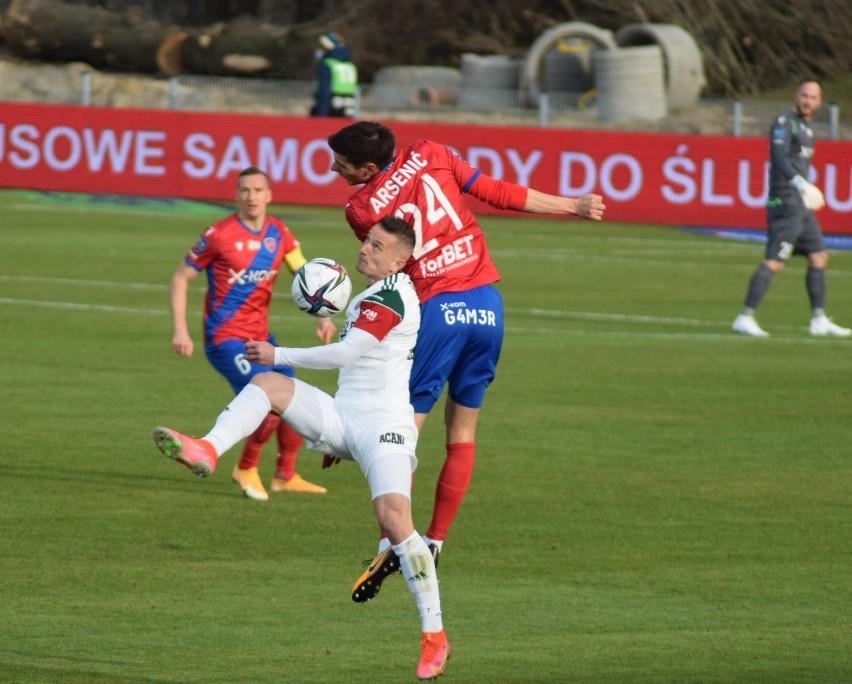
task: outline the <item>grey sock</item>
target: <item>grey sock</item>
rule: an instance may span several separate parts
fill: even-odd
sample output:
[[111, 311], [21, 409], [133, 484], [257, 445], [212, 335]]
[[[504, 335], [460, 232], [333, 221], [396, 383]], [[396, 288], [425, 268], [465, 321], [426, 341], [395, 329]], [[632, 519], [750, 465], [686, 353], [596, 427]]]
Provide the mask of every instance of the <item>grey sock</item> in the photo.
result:
[[751, 277], [744, 305], [744, 314], [746, 308], [749, 309], [749, 315], [756, 309], [769, 287], [774, 273], [766, 264], [762, 262], [753, 273]]
[[826, 291], [824, 273], [824, 269], [820, 269], [808, 267], [806, 274], [806, 286], [814, 316], [819, 315], [817, 311], [821, 311], [825, 308]]

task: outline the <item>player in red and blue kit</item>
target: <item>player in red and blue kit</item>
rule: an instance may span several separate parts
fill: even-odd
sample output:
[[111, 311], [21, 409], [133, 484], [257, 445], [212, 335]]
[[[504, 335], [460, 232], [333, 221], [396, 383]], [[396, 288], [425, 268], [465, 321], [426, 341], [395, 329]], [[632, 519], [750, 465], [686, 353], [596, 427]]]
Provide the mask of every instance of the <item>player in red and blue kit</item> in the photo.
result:
[[[170, 299], [174, 327], [172, 347], [177, 354], [191, 358], [194, 346], [185, 321], [188, 283], [203, 272], [207, 275], [208, 286], [203, 317], [204, 350], [209, 362], [228, 381], [235, 393], [239, 393], [256, 373], [272, 370], [294, 377], [296, 372], [289, 366], [268, 367], [252, 363], [245, 358], [244, 345], [248, 340], [267, 340], [274, 344], [275, 339], [268, 326], [268, 315], [273, 285], [283, 264], [292, 274], [306, 262], [298, 242], [281, 220], [266, 215], [266, 209], [272, 197], [268, 177], [259, 169], [250, 166], [239, 174], [237, 190], [238, 212], [227, 217], [206, 230], [175, 271], [170, 284]], [[326, 492], [324, 488], [306, 481], [295, 472], [297, 453], [302, 443], [301, 437], [275, 416], [271, 416], [246, 440], [240, 461], [231, 475], [248, 497], [257, 500], [268, 500], [268, 494], [261, 481], [257, 468], [263, 445], [276, 433], [278, 443], [276, 470], [271, 486], [272, 491]], [[337, 329], [328, 319], [317, 319], [317, 337], [328, 344]]]
[[[576, 199], [557, 196], [491, 178], [466, 162], [446, 145], [426, 140], [415, 141], [394, 156], [396, 142], [392, 130], [378, 123], [361, 121], [342, 128], [327, 139], [335, 157], [332, 169], [351, 185], [362, 185], [348, 200], [345, 210], [347, 222], [360, 240], [382, 216], [395, 215], [413, 224], [417, 245], [404, 271], [413, 279], [421, 302], [421, 326], [417, 341], [410, 385], [410, 396], [419, 430], [446, 384], [449, 390], [445, 408], [446, 458], [437, 485], [432, 519], [424, 537], [436, 559], [468, 486], [473, 469], [477, 420], [487, 387], [494, 378], [503, 338], [502, 300], [494, 285], [500, 276], [489, 255], [484, 234], [463, 196], [467, 193], [497, 208], [535, 213], [568, 214], [599, 221], [605, 208], [600, 195], [588, 194]], [[378, 553], [353, 588], [353, 600], [369, 600], [378, 592], [382, 579], [399, 567], [392, 550], [382, 541]]]

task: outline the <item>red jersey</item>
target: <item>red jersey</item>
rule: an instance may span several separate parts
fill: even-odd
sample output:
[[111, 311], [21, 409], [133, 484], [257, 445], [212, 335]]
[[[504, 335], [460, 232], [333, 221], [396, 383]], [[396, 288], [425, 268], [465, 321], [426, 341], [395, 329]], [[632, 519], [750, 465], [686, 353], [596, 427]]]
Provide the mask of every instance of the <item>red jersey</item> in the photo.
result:
[[205, 344], [217, 344], [226, 339], [265, 340], [269, 337], [268, 312], [273, 286], [282, 262], [287, 258], [286, 265], [291, 271], [299, 268], [304, 261], [298, 242], [282, 222], [274, 217], [267, 217], [264, 227], [258, 234], [248, 228], [235, 213], [212, 226], [203, 233], [185, 258], [185, 262], [198, 271], [207, 271], [208, 287], [203, 318]]
[[421, 302], [439, 293], [463, 291], [498, 281], [500, 276], [489, 255], [484, 235], [475, 217], [468, 207], [464, 197], [467, 193], [499, 209], [523, 209], [528, 191], [524, 187], [490, 178], [469, 164], [445, 145], [425, 140], [410, 144], [386, 167], [353, 194], [346, 205], [345, 213], [348, 223], [359, 239], [363, 240], [371, 227], [383, 216], [395, 215], [408, 221], [414, 228], [416, 239], [415, 252], [404, 269], [414, 283]]

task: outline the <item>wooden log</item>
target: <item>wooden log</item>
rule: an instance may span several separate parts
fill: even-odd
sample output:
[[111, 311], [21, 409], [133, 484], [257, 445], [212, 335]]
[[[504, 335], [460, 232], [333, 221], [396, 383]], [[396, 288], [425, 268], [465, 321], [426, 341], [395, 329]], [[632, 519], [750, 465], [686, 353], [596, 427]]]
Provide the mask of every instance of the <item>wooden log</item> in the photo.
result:
[[155, 59], [159, 72], [166, 75], [175, 75], [181, 73], [183, 70], [180, 54], [182, 45], [190, 36], [186, 31], [178, 30], [169, 33], [161, 42], [156, 51]]
[[176, 31], [176, 27], [144, 19], [138, 9], [130, 9], [121, 14], [110, 12], [102, 8], [70, 4], [56, 0], [12, 0], [3, 22], [3, 32], [6, 45], [12, 53], [23, 57], [43, 59], [49, 61], [83, 61], [94, 67], [122, 71], [153, 72], [158, 71], [157, 50], [163, 41]]
[[316, 32], [300, 33], [288, 27], [268, 24], [246, 16], [200, 29], [186, 29], [145, 19], [137, 7], [131, 7], [121, 13], [54, 0], [12, 0], [2, 25], [6, 45], [12, 53], [22, 57], [61, 62], [83, 62], [99, 69], [145, 73], [253, 76], [281, 79], [312, 80], [315, 68], [314, 55]]
[[189, 38], [182, 43], [180, 49], [180, 60], [183, 70], [188, 73], [216, 75], [254, 75], [272, 78], [297, 79], [311, 72], [313, 58], [309, 49], [301, 47], [295, 62], [296, 66], [307, 62], [307, 70], [299, 71], [293, 69], [293, 46], [290, 28], [263, 23], [248, 17], [241, 17], [230, 22], [217, 24], [200, 31], [191, 32]]

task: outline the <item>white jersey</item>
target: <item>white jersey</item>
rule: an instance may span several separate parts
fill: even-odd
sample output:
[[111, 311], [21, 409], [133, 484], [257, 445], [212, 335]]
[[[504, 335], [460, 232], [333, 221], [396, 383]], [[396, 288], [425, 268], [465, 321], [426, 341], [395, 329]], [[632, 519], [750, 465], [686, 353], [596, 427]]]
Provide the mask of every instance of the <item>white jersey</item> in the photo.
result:
[[346, 309], [347, 318], [340, 332], [341, 341], [354, 330], [365, 331], [377, 339], [379, 343], [340, 370], [336, 398], [344, 402], [357, 401], [361, 409], [398, 407], [410, 404], [409, 383], [415, 345], [420, 324], [420, 305], [412, 280], [405, 274], [397, 273], [373, 284], [354, 298]]
[[414, 349], [420, 324], [420, 304], [412, 281], [407, 274], [397, 273], [373, 284], [353, 298], [346, 310], [347, 317], [342, 327], [339, 342], [324, 346], [307, 348], [275, 348], [274, 364], [316, 369], [340, 368], [336, 399], [346, 403], [355, 402], [360, 410], [375, 409], [381, 412], [396, 411], [410, 404], [409, 383]]
[[334, 398], [315, 387], [296, 379], [293, 401], [281, 416], [304, 438], [308, 447], [323, 453], [356, 460], [370, 483], [372, 497], [393, 492], [410, 496], [411, 474], [417, 466], [416, 447], [418, 434], [410, 401], [409, 384], [414, 349], [420, 324], [420, 304], [412, 281], [406, 274], [395, 274], [375, 283], [356, 296], [349, 304], [338, 342], [324, 346], [304, 349], [275, 348], [275, 364], [318, 369], [339, 368], [338, 390]]

